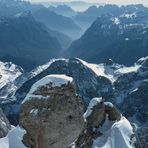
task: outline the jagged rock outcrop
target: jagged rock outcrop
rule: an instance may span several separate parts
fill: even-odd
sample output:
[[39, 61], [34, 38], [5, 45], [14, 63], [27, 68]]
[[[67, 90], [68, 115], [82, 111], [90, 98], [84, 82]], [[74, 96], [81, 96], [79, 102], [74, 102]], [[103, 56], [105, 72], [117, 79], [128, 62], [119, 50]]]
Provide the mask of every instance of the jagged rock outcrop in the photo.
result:
[[6, 117], [1, 109], [0, 110], [0, 138], [2, 138], [6, 136], [11, 128], [11, 125]]
[[139, 148], [141, 147], [141, 145], [132, 125], [129, 122], [125, 117], [123, 117], [113, 104], [109, 102], [104, 102], [102, 98], [94, 98], [90, 103], [88, 108], [84, 115], [84, 117], [86, 120], [85, 127], [82, 132], [79, 136], [77, 140], [71, 145], [71, 148], [98, 148], [102, 147], [107, 148], [120, 148], [118, 147], [124, 148], [128, 147], [129, 148], [134, 148], [135, 146]]
[[49, 75], [40, 80], [34, 84], [22, 104], [20, 116], [20, 125], [28, 132], [24, 135], [23, 142], [26, 146], [33, 148], [65, 148], [77, 138], [84, 126], [83, 111], [83, 106], [78, 97], [75, 93], [75, 87], [73, 83], [73, 79], [64, 75]]

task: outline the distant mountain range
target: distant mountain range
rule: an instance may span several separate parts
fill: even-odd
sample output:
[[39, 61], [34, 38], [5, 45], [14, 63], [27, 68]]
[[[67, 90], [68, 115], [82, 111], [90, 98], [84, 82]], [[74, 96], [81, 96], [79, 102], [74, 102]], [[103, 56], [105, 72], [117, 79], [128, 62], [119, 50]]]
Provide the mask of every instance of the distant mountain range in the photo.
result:
[[19, 0], [0, 0], [0, 16], [3, 16], [1, 17], [5, 16], [5, 17], [9, 16], [13, 16], [19, 13], [29, 11], [34, 11], [42, 7], [43, 7], [43, 6], [39, 4], [37, 5], [35, 4], [31, 4], [30, 2]]
[[90, 7], [90, 6], [95, 5], [97, 6], [104, 5], [104, 3], [95, 3], [93, 2], [89, 3], [82, 1], [77, 1], [63, 2], [58, 1], [56, 2], [53, 1], [49, 2], [43, 2], [41, 3], [47, 7], [54, 6], [56, 7], [60, 5], [66, 5], [72, 8], [73, 10], [78, 11], [84, 11]]
[[77, 13], [78, 14], [73, 17], [73, 18], [75, 22], [81, 26], [84, 30], [88, 28], [96, 19], [96, 18], [101, 16], [104, 15], [113, 15], [118, 17], [123, 14], [127, 14], [136, 13], [141, 14], [143, 17], [143, 15], [147, 15], [148, 13], [148, 8], [143, 6], [144, 5], [138, 4], [140, 5], [134, 5], [122, 6], [120, 7], [116, 5], [112, 5], [108, 4], [109, 5], [104, 5], [103, 7], [103, 5], [98, 7], [94, 5], [94, 6], [89, 7], [86, 11]]
[[48, 8], [49, 10], [61, 15], [65, 16], [66, 17], [70, 17], [75, 16], [77, 12], [72, 9], [73, 8], [66, 6], [68, 5], [60, 5], [56, 7], [52, 6], [51, 6]]
[[[0, 60], [7, 61], [11, 61], [22, 66], [26, 70], [30, 69], [46, 61], [51, 58], [59, 56], [74, 57], [79, 57], [91, 62], [102, 62], [107, 59], [110, 58], [122, 64], [129, 65], [133, 64], [137, 59], [148, 54], [147, 51], [148, 43], [147, 45], [148, 38], [147, 40], [148, 9], [142, 5], [116, 6], [117, 5], [92, 6], [83, 12], [76, 12], [68, 6], [63, 5], [57, 6], [57, 5], [47, 8], [42, 5], [36, 4], [31, 4], [27, 2], [19, 0], [1, 0], [0, 5], [0, 25], [1, 29], [0, 40]], [[72, 2], [72, 4], [76, 5], [80, 2]], [[39, 54], [41, 58], [37, 58]], [[28, 15], [22, 16], [25, 14], [30, 14]]]
[[[130, 65], [134, 63], [137, 59], [146, 55], [148, 55], [148, 23], [147, 25], [148, 19], [147, 14], [148, 14], [143, 11], [136, 12], [132, 11], [131, 10], [132, 13], [121, 14], [120, 16], [110, 15], [106, 15], [98, 17], [91, 26], [84, 34], [81, 38], [73, 42], [68, 50], [67, 49], [68, 56], [73, 57], [79, 57], [88, 61], [97, 63], [102, 62], [106, 59], [110, 58], [118, 62], [126, 65]], [[148, 12], [148, 9], [144, 8], [147, 10]]]
[[[48, 9], [43, 6], [44, 5], [38, 4], [32, 4], [28, 2], [20, 0], [1, 0], [0, 3], [0, 17], [12, 17], [20, 15], [23, 13], [32, 13], [37, 21], [42, 22], [54, 36], [55, 37], [58, 39], [61, 44], [61, 45], [63, 48], [67, 48], [70, 44], [72, 42], [72, 38], [76, 39], [76, 38], [80, 37], [81, 33], [81, 28], [70, 18], [64, 16], [64, 14], [69, 14], [71, 18], [72, 13], [74, 13], [73, 16], [76, 12], [69, 7], [67, 6], [61, 6], [49, 8]], [[52, 21], [52, 22], [50, 21], [51, 19]], [[53, 33], [54, 31], [54, 35]]]
[[30, 70], [31, 69], [35, 66], [39, 64], [43, 63], [50, 59], [50, 58], [57, 57], [59, 53], [62, 49], [58, 40], [50, 35], [43, 25], [35, 21], [31, 14], [23, 14], [20, 16], [8, 18], [2, 18], [0, 21], [0, 59], [4, 61], [12, 61], [16, 64], [20, 65], [21, 66], [26, 70]]
[[42, 8], [34, 12], [33, 13], [34, 18], [38, 21], [43, 23], [48, 27], [54, 30], [57, 30], [69, 36], [74, 39], [79, 37], [79, 36], [81, 33], [81, 29], [71, 18], [62, 16], [63, 15], [59, 15], [47, 8]]

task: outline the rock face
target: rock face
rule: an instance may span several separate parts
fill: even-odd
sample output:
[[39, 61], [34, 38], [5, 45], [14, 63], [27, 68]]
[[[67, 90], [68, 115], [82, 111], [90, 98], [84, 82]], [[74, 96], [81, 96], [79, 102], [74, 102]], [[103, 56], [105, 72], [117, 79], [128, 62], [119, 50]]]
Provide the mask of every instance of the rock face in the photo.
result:
[[1, 109], [0, 110], [0, 138], [2, 138], [6, 136], [11, 128], [11, 126], [8, 120]]
[[84, 126], [83, 111], [83, 106], [79, 99], [75, 94], [75, 89], [72, 78], [64, 75], [50, 75], [35, 83], [32, 87], [30, 91], [23, 102], [21, 109], [20, 118], [20, 125], [28, 132], [24, 135], [23, 142], [26, 146], [33, 148], [65, 148], [77, 138]]
[[139, 140], [133, 128], [130, 124], [128, 120], [120, 114], [120, 112], [116, 109], [112, 103], [103, 101], [102, 98], [94, 98], [90, 103], [88, 108], [84, 115], [86, 122], [85, 127], [82, 132], [79, 136], [77, 140], [72, 144], [71, 148], [95, 148], [105, 147], [110, 148], [119, 148], [119, 147], [123, 148], [127, 147], [130, 148], [137, 147], [141, 147]]

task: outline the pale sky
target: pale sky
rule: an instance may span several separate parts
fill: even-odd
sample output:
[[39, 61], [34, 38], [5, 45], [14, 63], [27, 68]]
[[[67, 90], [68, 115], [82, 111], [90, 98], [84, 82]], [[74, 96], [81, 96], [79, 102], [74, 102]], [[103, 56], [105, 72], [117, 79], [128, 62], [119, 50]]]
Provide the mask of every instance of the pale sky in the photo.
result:
[[[148, 4], [148, 0], [78, 0], [78, 1], [92, 2], [103, 3], [107, 3], [122, 4], [138, 4], [136, 3], [140, 4], [138, 3], [144, 4]], [[29, 0], [29, 1], [34, 2], [48, 2], [53, 1], [58, 2], [56, 1], [61, 2], [70, 2], [71, 0]], [[71, 1], [77, 1], [77, 0], [73, 0]]]

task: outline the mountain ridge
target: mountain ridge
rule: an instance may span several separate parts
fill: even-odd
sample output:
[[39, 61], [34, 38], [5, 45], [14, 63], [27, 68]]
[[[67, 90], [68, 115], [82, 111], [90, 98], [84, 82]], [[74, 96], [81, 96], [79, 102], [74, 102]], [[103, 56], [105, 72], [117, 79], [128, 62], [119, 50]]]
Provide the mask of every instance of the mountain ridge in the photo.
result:
[[[61, 52], [62, 49], [60, 44], [56, 38], [51, 36], [46, 29], [46, 28], [36, 21], [34, 19], [30, 13], [26, 13], [19, 16], [15, 17], [12, 18], [8, 17], [1, 19], [0, 26], [1, 33], [0, 36], [0, 44], [1, 42], [0, 50], [0, 54], [1, 52], [0, 58], [6, 61], [6, 59], [15, 61], [11, 61], [18, 65], [22, 66], [28, 70], [30, 70], [36, 66], [40, 64], [45, 62], [51, 58], [56, 57], [58, 56], [58, 52]], [[30, 61], [30, 65], [28, 67], [26, 66]], [[40, 58], [37, 57], [40, 55]]]
[[105, 61], [105, 59], [112, 59], [118, 63], [127, 65], [128, 66], [132, 65], [139, 58], [148, 55], [147, 50], [147, 41], [148, 25], [145, 23], [137, 23], [137, 19], [140, 18], [133, 15], [129, 16], [131, 17], [122, 16], [118, 17], [110, 15], [104, 15], [106, 16], [101, 16], [96, 19], [96, 20], [91, 26], [81, 37], [81, 38], [73, 42], [70, 47], [69, 47], [65, 53], [69, 57], [78, 57], [83, 59], [89, 62], [99, 63]]

